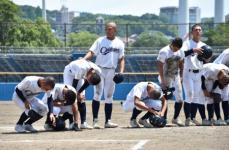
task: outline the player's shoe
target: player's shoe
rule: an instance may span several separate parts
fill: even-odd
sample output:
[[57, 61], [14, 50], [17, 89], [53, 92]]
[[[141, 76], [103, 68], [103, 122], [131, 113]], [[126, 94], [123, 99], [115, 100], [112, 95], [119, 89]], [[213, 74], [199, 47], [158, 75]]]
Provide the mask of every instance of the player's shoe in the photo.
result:
[[73, 122], [69, 125], [69, 130], [80, 131], [82, 130], [79, 128], [77, 123]]
[[112, 123], [111, 120], [108, 120], [107, 124], [106, 122], [104, 126], [106, 128], [114, 128], [118, 127], [118, 124]]
[[146, 128], [153, 128], [153, 125], [150, 124], [147, 120], [148, 119], [139, 119], [138, 123], [142, 125]]
[[184, 126], [183, 122], [178, 118], [176, 119], [173, 118], [172, 121], [172, 123], [177, 125], [180, 126]]
[[202, 126], [211, 126], [212, 125], [211, 121], [207, 120], [208, 119], [203, 119], [202, 122]]
[[187, 118], [185, 121], [185, 126], [194, 126], [196, 125], [192, 122], [191, 118]]
[[139, 128], [141, 126], [137, 123], [136, 119], [132, 119], [134, 120], [130, 120], [130, 127], [133, 128]]
[[225, 124], [229, 125], [229, 119], [228, 119], [224, 121], [227, 123]]
[[53, 127], [49, 124], [45, 123], [44, 125], [44, 129], [47, 131], [52, 131], [53, 129]]
[[199, 122], [194, 118], [192, 120], [192, 121], [196, 126], [200, 126], [202, 124]]
[[98, 123], [98, 119], [94, 119], [93, 124], [93, 128], [96, 129], [100, 129], [101, 128], [99, 124]]
[[86, 123], [88, 122], [83, 122], [85, 123], [81, 124], [80, 128], [83, 129], [92, 129], [92, 127], [91, 126]]
[[26, 131], [35, 132], [39, 132], [34, 128], [33, 127], [33, 126], [29, 124], [25, 124], [24, 127], [24, 128]]
[[21, 133], [25, 133], [26, 131], [24, 128], [24, 126], [19, 124], [16, 124], [15, 129], [16, 132]]
[[226, 122], [221, 119], [219, 119], [215, 121], [214, 125], [217, 126], [223, 126], [227, 125]]

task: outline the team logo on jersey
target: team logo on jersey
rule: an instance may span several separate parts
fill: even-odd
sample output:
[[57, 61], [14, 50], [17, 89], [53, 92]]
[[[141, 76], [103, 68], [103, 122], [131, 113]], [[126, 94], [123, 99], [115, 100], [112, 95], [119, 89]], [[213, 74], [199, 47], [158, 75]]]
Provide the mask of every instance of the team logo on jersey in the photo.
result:
[[103, 55], [105, 55], [111, 52], [119, 53], [119, 49], [110, 47], [109, 48], [105, 47], [103, 47], [100, 49], [100, 53]]

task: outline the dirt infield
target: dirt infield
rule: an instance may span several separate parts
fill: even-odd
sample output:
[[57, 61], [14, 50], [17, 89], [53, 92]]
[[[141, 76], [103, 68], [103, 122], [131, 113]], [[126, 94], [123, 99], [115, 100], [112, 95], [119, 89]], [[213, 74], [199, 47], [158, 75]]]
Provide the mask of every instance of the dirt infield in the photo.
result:
[[[102, 129], [84, 130], [80, 132], [71, 131], [55, 132], [46, 132], [43, 128], [44, 118], [33, 125], [35, 128], [39, 129], [39, 133], [31, 133], [19, 134], [15, 133], [14, 128], [16, 122], [21, 114], [21, 110], [13, 103], [0, 101], [0, 150], [15, 150], [13, 149], [21, 150], [29, 149], [36, 150], [65, 150], [69, 149], [92, 150], [141, 150], [139, 149], [150, 150], [154, 149], [161, 150], [175, 149], [178, 150], [194, 149], [201, 150], [199, 149], [216, 150], [229, 150], [229, 126], [224, 126], [218, 127], [214, 126], [208, 127], [199, 126], [193, 127], [174, 127], [156, 128], [148, 129], [144, 128], [136, 129], [132, 129], [128, 128], [130, 113], [124, 113], [121, 109], [120, 102], [115, 102], [113, 109], [113, 121], [119, 124], [120, 128], [110, 129]], [[100, 108], [99, 118], [101, 127], [104, 125], [104, 107], [103, 103]], [[89, 124], [92, 124], [91, 111], [91, 103], [87, 102], [87, 119]], [[170, 121], [173, 114], [173, 102], [169, 102], [169, 111], [168, 116]], [[184, 120], [183, 109], [181, 115], [181, 119]], [[200, 120], [199, 115], [198, 116], [197, 120]]]

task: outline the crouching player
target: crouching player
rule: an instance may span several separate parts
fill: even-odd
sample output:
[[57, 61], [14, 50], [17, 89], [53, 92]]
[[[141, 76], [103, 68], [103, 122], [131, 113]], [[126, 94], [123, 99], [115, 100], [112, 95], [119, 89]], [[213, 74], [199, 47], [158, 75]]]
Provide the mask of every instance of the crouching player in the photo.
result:
[[[167, 103], [165, 98], [162, 94], [162, 91], [160, 87], [156, 84], [152, 82], [140, 82], [134, 86], [127, 96], [127, 97], [123, 104], [123, 109], [125, 112], [132, 111], [132, 115], [130, 121], [130, 126], [134, 128], [136, 128], [140, 127], [139, 123], [140, 124], [147, 128], [149, 128], [153, 127], [153, 125], [149, 123], [149, 118], [152, 114], [157, 115], [163, 118], [167, 107]], [[140, 118], [138, 122], [136, 120], [137, 116], [143, 111], [147, 111], [147, 113], [141, 118]]]
[[[27, 76], [15, 87], [15, 91], [14, 91], [12, 99], [16, 104], [18, 106], [23, 110], [23, 112], [20, 117], [15, 127], [16, 132], [20, 132], [19, 133], [28, 131], [33, 132], [37, 132], [37, 130], [33, 128], [32, 124], [40, 119], [45, 115], [47, 114], [48, 110], [47, 106], [44, 103], [35, 96], [39, 95], [41, 93], [45, 92], [47, 96], [47, 97], [51, 97], [50, 92], [54, 87], [55, 86], [55, 82], [54, 78], [50, 77], [44, 77], [46, 78], [35, 76]], [[54, 122], [55, 122], [55, 120], [53, 114], [51, 114], [47, 117]], [[51, 101], [48, 101], [48, 106], [51, 107]]]
[[[73, 130], [78, 131], [80, 130], [78, 126], [78, 109], [76, 103], [77, 102], [76, 97], [76, 91], [72, 86], [64, 84], [56, 84], [54, 90], [52, 91], [53, 105], [53, 110], [51, 107], [49, 110], [46, 121], [44, 127], [47, 130], [51, 130], [55, 129], [60, 130], [62, 129], [58, 129], [57, 124], [53, 123], [52, 120], [49, 119], [49, 114], [53, 112], [54, 116], [60, 118], [64, 121], [67, 120], [69, 120], [69, 130]], [[47, 100], [48, 101], [47, 95], [45, 94], [42, 100], [43, 100], [45, 104]]]
[[[219, 126], [229, 124], [229, 112], [228, 114], [229, 108], [228, 104], [229, 84], [229, 68], [223, 64], [219, 64], [209, 63], [204, 65], [201, 78], [202, 84], [202, 88], [207, 104], [207, 108], [209, 117], [209, 121], [211, 121], [211, 124], [217, 125]], [[220, 111], [220, 102], [222, 102], [222, 106], [224, 115], [224, 122], [221, 118]], [[216, 115], [217, 120], [215, 121], [213, 120], [214, 110]]]

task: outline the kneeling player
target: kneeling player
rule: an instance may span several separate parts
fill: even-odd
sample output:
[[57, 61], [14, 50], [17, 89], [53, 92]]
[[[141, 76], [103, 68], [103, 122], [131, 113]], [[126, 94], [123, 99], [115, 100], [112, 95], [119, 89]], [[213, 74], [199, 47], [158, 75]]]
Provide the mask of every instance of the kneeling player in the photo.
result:
[[[69, 121], [69, 130], [73, 130], [77, 131], [81, 129], [78, 128], [78, 109], [76, 103], [76, 92], [74, 88], [72, 86], [64, 84], [56, 84], [54, 89], [52, 93], [53, 103], [53, 111], [51, 107], [49, 110], [48, 117], [51, 112], [52, 114], [52, 110], [54, 115], [59, 118], [61, 117], [64, 121], [68, 119]], [[53, 129], [55, 126], [51, 120], [47, 117], [44, 127], [47, 130], [53, 130]], [[47, 100], [47, 96], [45, 95], [44, 94], [43, 100], [44, 102]], [[59, 130], [57, 126], [56, 128]]]
[[[16, 86], [15, 91], [13, 94], [12, 100], [16, 103], [16, 105], [20, 107], [23, 111], [15, 127], [16, 132], [20, 132], [19, 133], [28, 131], [33, 132], [37, 132], [37, 130], [33, 128], [32, 124], [40, 119], [45, 115], [47, 114], [48, 110], [47, 106], [40, 100], [35, 96], [39, 95], [41, 93], [45, 92], [48, 98], [49, 96], [50, 98], [50, 93], [49, 91], [53, 89], [55, 85], [55, 81], [54, 78], [50, 77], [42, 78], [44, 77], [32, 76], [27, 76]], [[50, 120], [54, 121], [54, 117], [51, 113], [48, 117]], [[51, 107], [51, 101], [48, 101], [48, 106]]]
[[[149, 123], [148, 118], [153, 114], [157, 115], [163, 118], [166, 110], [167, 104], [165, 97], [162, 94], [161, 88], [156, 84], [152, 82], [140, 82], [134, 86], [127, 96], [126, 100], [123, 104], [123, 110], [127, 112], [128, 111], [132, 111], [132, 115], [130, 121], [130, 126], [134, 128], [136, 128], [140, 127], [139, 123], [140, 124], [147, 128], [150, 128], [154, 126]], [[138, 122], [136, 120], [137, 116], [143, 111], [147, 111], [147, 113], [141, 118], [140, 118]]]

